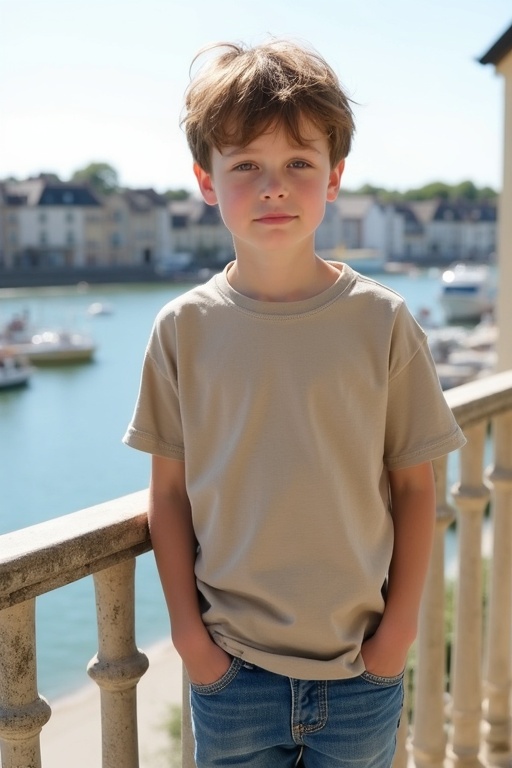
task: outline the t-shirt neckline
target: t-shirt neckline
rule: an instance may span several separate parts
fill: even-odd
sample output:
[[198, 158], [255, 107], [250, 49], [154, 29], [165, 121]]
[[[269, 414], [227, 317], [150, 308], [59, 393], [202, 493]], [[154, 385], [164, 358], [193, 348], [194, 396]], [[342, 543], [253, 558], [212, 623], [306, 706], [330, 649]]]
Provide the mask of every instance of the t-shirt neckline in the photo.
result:
[[234, 262], [230, 262], [214, 279], [218, 290], [228, 301], [244, 311], [260, 315], [295, 316], [317, 311], [329, 304], [341, 295], [355, 279], [356, 274], [348, 264], [329, 261], [331, 265], [339, 269], [339, 275], [334, 283], [323, 291], [309, 298], [296, 301], [283, 302], [275, 301], [264, 301], [251, 298], [240, 293], [231, 286], [227, 277], [228, 272]]

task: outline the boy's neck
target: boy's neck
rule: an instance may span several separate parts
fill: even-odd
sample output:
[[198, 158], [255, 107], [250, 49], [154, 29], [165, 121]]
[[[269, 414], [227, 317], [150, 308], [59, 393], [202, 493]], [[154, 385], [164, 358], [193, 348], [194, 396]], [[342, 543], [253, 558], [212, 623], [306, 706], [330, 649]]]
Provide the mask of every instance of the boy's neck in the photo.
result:
[[230, 286], [239, 293], [256, 300], [271, 302], [288, 302], [305, 300], [321, 293], [333, 285], [339, 277], [340, 270], [322, 259], [313, 253], [309, 259], [288, 259], [277, 256], [272, 264], [268, 255], [263, 260], [253, 259], [249, 260], [238, 256], [230, 268], [227, 275]]

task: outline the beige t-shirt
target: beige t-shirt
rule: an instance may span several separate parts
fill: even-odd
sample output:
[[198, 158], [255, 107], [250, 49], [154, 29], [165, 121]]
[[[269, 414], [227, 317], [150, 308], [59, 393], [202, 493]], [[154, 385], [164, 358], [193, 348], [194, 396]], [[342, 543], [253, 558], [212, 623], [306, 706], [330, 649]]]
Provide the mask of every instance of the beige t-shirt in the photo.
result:
[[170, 302], [157, 316], [145, 356], [139, 398], [124, 441], [136, 449], [185, 461], [187, 486], [198, 547], [196, 575], [203, 606], [203, 619], [216, 642], [231, 654], [280, 674], [303, 679], [338, 679], [360, 674], [365, 668], [359, 651], [364, 638], [375, 631], [384, 607], [383, 592], [394, 542], [386, 471], [418, 464], [459, 448], [465, 442], [442, 393], [424, 333], [395, 292], [343, 265], [336, 283], [318, 296], [298, 302], [262, 302], [240, 295], [227, 283], [227, 270]]

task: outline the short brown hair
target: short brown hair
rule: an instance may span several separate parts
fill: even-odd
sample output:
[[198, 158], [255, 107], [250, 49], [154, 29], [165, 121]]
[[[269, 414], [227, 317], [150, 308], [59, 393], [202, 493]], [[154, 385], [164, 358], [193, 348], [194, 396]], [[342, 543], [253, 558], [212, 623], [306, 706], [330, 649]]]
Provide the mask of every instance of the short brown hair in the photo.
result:
[[185, 96], [185, 112], [182, 121], [194, 161], [207, 172], [211, 171], [211, 151], [232, 145], [245, 146], [276, 123], [284, 127], [297, 144], [302, 145], [301, 127], [304, 119], [310, 121], [326, 135], [329, 143], [331, 168], [348, 155], [354, 130], [354, 122], [350, 102], [333, 70], [316, 51], [289, 41], [272, 40], [252, 48], [233, 43], [218, 43], [200, 51], [193, 63], [206, 51], [219, 49], [219, 53], [202, 68], [190, 83]]

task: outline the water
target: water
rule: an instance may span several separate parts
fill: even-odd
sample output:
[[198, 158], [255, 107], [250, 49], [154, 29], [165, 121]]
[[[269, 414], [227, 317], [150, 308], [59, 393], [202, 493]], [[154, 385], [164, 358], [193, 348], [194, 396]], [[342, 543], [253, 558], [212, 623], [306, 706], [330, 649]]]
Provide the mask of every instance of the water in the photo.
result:
[[[27, 311], [38, 326], [71, 326], [91, 333], [99, 346], [93, 363], [62, 367], [37, 369], [27, 389], [0, 392], [0, 534], [82, 509], [148, 487], [150, 456], [126, 447], [120, 441], [130, 418], [137, 393], [143, 353], [155, 314], [168, 300], [186, 290], [186, 286], [118, 286], [0, 291], [0, 326], [18, 312]], [[71, 692], [87, 682], [86, 665], [97, 650], [93, 581], [89, 577], [37, 599], [38, 688], [51, 699]], [[136, 629], [138, 646], [145, 647], [165, 637], [169, 630], [167, 614], [151, 553], [137, 559], [136, 578]], [[413, 314], [426, 307], [431, 310], [431, 320], [440, 321], [438, 274], [425, 272], [412, 275], [381, 275], [377, 278], [404, 295]], [[89, 317], [85, 311], [95, 300], [107, 303], [114, 309], [112, 315]]]

